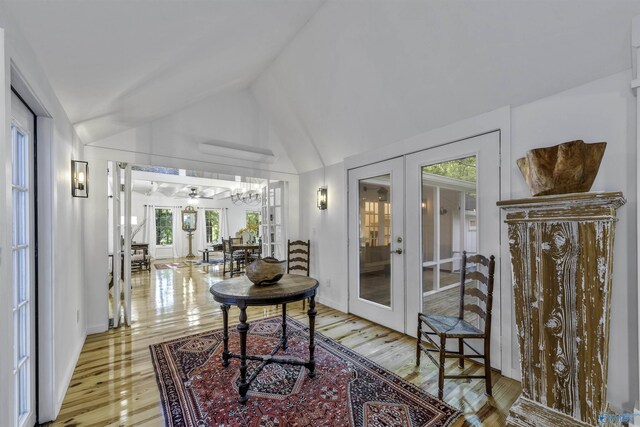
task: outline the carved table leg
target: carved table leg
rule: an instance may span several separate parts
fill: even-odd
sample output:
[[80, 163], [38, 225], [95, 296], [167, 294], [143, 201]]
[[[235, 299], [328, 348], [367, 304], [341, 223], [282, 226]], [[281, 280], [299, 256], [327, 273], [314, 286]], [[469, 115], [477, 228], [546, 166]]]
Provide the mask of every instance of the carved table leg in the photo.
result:
[[247, 334], [249, 327], [247, 321], [246, 306], [243, 304], [239, 304], [240, 311], [239, 322], [240, 322], [237, 326], [237, 330], [239, 335], [240, 347], [240, 367], [239, 402], [244, 404], [248, 399], [247, 394], [249, 387], [249, 385], [246, 380], [247, 364], [247, 360], [246, 356], [247, 352], [246, 344], [247, 340]]
[[286, 304], [283, 304], [282, 307], [282, 349], [285, 350], [288, 348], [287, 335], [286, 311]]
[[315, 342], [315, 319], [317, 312], [315, 309], [315, 294], [310, 297], [309, 302], [309, 308], [307, 313], [309, 318], [309, 361], [307, 365], [309, 371], [308, 376], [312, 378], [315, 377], [315, 362], [314, 358]]
[[223, 352], [222, 354], [223, 366], [226, 367], [229, 365], [229, 352], [228, 343], [229, 339], [228, 330], [228, 314], [229, 306], [222, 304], [221, 307], [223, 315]]

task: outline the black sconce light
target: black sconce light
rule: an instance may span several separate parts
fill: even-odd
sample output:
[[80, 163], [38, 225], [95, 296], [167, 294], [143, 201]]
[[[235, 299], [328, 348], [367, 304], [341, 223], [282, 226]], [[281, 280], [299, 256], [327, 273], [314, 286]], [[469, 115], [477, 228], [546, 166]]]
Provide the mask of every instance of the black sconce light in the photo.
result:
[[72, 196], [75, 197], [88, 198], [88, 162], [84, 161], [71, 160], [71, 174]]
[[325, 187], [320, 187], [317, 191], [317, 206], [319, 210], [326, 210], [327, 208], [327, 188]]

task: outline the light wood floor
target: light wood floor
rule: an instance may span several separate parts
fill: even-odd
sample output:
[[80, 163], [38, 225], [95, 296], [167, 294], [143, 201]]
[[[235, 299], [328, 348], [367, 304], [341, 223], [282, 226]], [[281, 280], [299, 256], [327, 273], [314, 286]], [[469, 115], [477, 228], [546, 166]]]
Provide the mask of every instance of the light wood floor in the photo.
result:
[[[51, 426], [161, 426], [163, 422], [158, 390], [148, 347], [152, 344], [195, 333], [222, 327], [221, 311], [208, 292], [209, 285], [220, 279], [217, 267], [203, 267], [194, 265], [187, 268], [159, 270], [152, 267], [150, 272], [135, 273], [133, 284], [133, 326], [88, 336], [58, 418]], [[415, 339], [352, 315], [345, 314], [318, 304], [317, 330], [392, 371], [430, 393], [437, 394], [437, 370], [424, 356], [421, 367], [415, 368]], [[464, 416], [455, 426], [503, 426], [509, 408], [519, 394], [519, 383], [495, 373], [493, 377], [495, 395], [490, 398], [483, 394], [484, 382], [476, 380], [470, 382], [450, 380], [445, 383], [445, 401], [463, 410]], [[274, 307], [249, 309], [249, 321], [278, 314], [279, 310]], [[306, 323], [306, 316], [299, 303], [288, 305], [288, 315]], [[231, 309], [230, 322], [237, 323], [238, 309]], [[479, 365], [468, 363], [467, 371], [480, 370]], [[460, 372], [452, 359], [449, 371]]]

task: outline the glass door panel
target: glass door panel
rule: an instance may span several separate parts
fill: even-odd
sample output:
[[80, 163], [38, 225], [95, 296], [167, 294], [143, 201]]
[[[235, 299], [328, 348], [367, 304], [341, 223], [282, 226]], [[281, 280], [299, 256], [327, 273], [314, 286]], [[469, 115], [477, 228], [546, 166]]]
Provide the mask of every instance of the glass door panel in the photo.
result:
[[[476, 155], [471, 155], [423, 166], [421, 170], [423, 213], [421, 223], [423, 234], [428, 238], [423, 241], [423, 249], [427, 252], [423, 262], [422, 283], [422, 310], [443, 315], [456, 315], [459, 309], [458, 305], [460, 288], [459, 281], [462, 251], [467, 250], [471, 253], [477, 253], [476, 248], [469, 245], [465, 221], [467, 217], [466, 197], [476, 193]], [[432, 209], [426, 209], [427, 205]]]
[[360, 249], [359, 254], [360, 277], [359, 298], [390, 307], [391, 302], [391, 252], [390, 248], [391, 224], [390, 186], [391, 180], [391, 174], [379, 176], [360, 180], [358, 190], [360, 227], [359, 232]]
[[402, 332], [405, 330], [404, 267], [404, 217], [403, 213], [404, 181], [403, 158], [397, 158], [350, 170], [349, 173], [349, 312]]
[[[499, 255], [500, 217], [495, 204], [500, 198], [499, 170], [499, 132], [494, 132], [407, 155], [405, 164], [406, 184], [405, 208], [407, 229], [419, 229], [419, 233], [407, 233], [406, 251], [406, 333], [414, 335], [417, 327], [417, 312], [423, 312], [444, 315], [459, 315], [461, 261], [463, 252]], [[500, 339], [500, 288], [498, 277], [495, 283], [493, 313], [492, 338]], [[498, 369], [501, 363], [500, 342], [492, 342], [492, 365]], [[464, 315], [466, 320], [478, 325], [478, 317]], [[467, 289], [475, 284], [467, 282]]]

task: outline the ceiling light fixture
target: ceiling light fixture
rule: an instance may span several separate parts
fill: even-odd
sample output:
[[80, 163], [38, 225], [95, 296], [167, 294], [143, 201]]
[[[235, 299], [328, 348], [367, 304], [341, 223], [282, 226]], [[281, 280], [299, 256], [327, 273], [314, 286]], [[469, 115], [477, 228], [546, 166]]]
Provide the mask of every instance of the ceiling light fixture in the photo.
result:
[[240, 205], [244, 204], [249, 205], [257, 205], [261, 203], [262, 199], [260, 191], [252, 188], [252, 183], [241, 183], [241, 187], [231, 190], [230, 200], [236, 205]]

